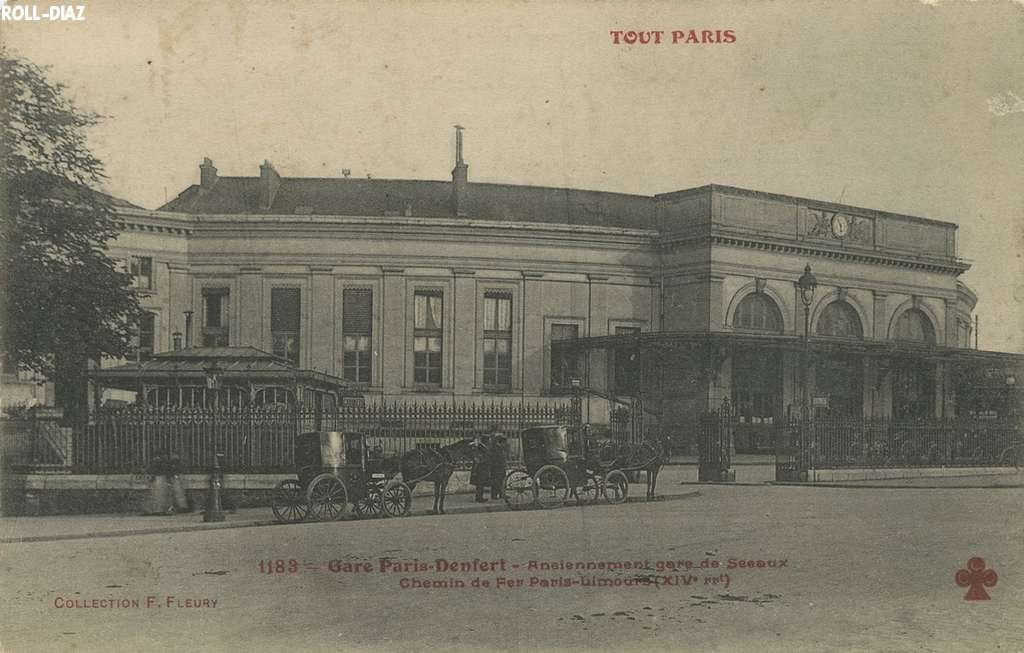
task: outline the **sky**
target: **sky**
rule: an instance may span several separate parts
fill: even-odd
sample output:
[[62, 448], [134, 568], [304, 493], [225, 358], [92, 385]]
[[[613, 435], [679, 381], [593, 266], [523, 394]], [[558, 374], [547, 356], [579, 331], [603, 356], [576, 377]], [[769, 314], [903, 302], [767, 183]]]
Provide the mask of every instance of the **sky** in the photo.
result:
[[[196, 182], [202, 157], [211, 157], [222, 175], [257, 176], [259, 163], [268, 158], [283, 176], [340, 176], [342, 169], [379, 178], [451, 179], [454, 123], [464, 125], [470, 180], [651, 194], [717, 183], [958, 222], [959, 254], [974, 266], [962, 279], [978, 292], [981, 348], [1024, 353], [1024, 0], [886, 0], [878, 2], [713, 2], [657, 3], [403, 2], [381, 3], [277, 1], [144, 2], [69, 0], [85, 6], [83, 22], [0, 22], [0, 39], [23, 57], [51, 67], [50, 78], [65, 83], [76, 104], [108, 116], [91, 134], [93, 150], [106, 162], [110, 193], [152, 209]], [[733, 30], [733, 43], [671, 44], [672, 30]], [[661, 44], [614, 44], [611, 31], [664, 31]]]

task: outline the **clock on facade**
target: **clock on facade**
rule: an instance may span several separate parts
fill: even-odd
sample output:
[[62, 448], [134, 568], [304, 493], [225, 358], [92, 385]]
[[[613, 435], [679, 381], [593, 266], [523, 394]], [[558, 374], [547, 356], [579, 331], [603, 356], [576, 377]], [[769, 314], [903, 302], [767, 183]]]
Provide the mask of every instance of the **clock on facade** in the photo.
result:
[[833, 235], [837, 238], [843, 238], [848, 234], [850, 226], [848, 216], [837, 213], [831, 218], [831, 230]]

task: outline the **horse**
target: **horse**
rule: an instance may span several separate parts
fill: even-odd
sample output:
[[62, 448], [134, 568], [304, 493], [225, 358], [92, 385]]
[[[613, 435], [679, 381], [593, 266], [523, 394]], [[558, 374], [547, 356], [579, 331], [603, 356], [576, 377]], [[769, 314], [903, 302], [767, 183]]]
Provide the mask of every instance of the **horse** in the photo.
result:
[[403, 480], [412, 491], [419, 482], [431, 482], [434, 487], [434, 503], [430, 514], [445, 514], [444, 503], [448, 483], [453, 472], [460, 462], [474, 457], [477, 446], [470, 437], [436, 449], [413, 449], [402, 455], [400, 468]]
[[599, 450], [598, 457], [600, 466], [606, 469], [618, 469], [625, 472], [634, 471], [646, 471], [646, 497], [649, 501], [654, 498], [657, 478], [661, 468], [668, 459], [668, 443], [661, 440], [645, 440], [638, 443], [615, 441], [605, 443]]

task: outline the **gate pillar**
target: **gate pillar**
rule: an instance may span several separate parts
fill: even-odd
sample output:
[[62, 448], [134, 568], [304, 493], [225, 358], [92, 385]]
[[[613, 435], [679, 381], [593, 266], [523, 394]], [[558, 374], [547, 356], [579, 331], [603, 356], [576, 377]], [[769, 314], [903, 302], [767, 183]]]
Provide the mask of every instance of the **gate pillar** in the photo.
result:
[[701, 416], [698, 440], [699, 457], [698, 464], [698, 481], [703, 482], [735, 482], [735, 472], [731, 466], [732, 436], [732, 416], [728, 413], [706, 412]]

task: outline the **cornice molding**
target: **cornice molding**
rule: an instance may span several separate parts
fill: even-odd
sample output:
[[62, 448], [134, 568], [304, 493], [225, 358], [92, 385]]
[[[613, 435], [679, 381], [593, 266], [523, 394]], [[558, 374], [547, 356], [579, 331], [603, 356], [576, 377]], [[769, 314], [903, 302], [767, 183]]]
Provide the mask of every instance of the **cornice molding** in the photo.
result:
[[801, 256], [811, 256], [841, 261], [881, 265], [928, 271], [958, 276], [970, 268], [969, 264], [961, 260], [907, 255], [868, 249], [837, 249], [805, 241], [784, 241], [750, 235], [716, 233], [709, 230], [703, 230], [699, 233], [694, 233], [671, 235], [658, 241], [655, 249], [660, 253], [664, 253], [684, 244], [708, 244], [759, 250]]
[[143, 232], [189, 236], [192, 234], [192, 230], [184, 226], [154, 223], [130, 222], [122, 219], [118, 223], [121, 230], [127, 232]]

